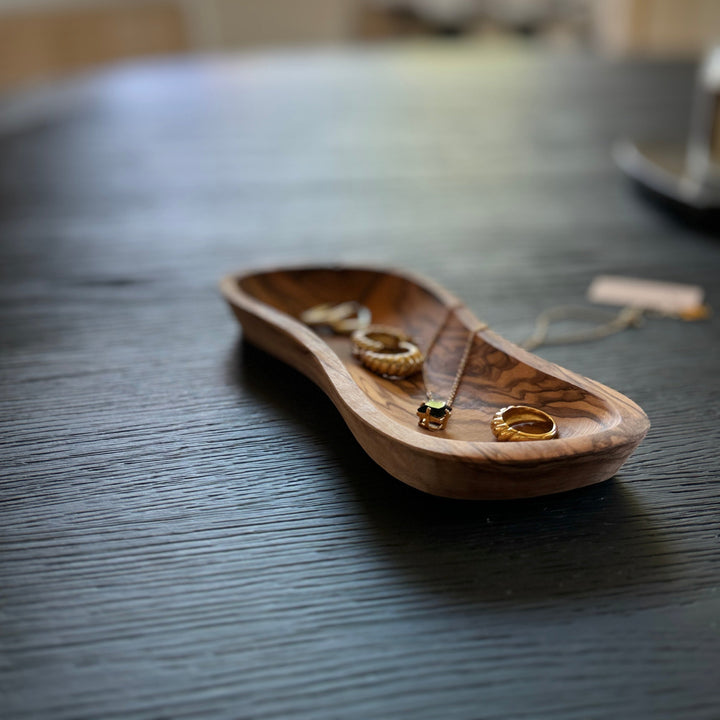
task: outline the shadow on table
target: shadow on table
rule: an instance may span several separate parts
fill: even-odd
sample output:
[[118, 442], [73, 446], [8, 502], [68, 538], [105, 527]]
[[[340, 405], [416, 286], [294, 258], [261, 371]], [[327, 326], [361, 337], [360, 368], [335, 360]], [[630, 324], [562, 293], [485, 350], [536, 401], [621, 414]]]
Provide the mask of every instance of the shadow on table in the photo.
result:
[[[328, 454], [334, 457], [376, 540], [375, 555], [394, 565], [397, 572], [433, 591], [452, 594], [471, 601], [504, 600], [539, 601], [557, 596], [582, 596], [613, 589], [646, 596], [649, 584], [666, 583], [672, 579], [672, 553], [634, 498], [632, 491], [617, 479], [572, 492], [528, 500], [486, 502], [449, 500], [426, 495], [397, 481], [369, 458], [353, 437], [329, 399], [304, 376], [248, 343], [240, 342], [229, 360], [233, 381], [325, 441]], [[302, 408], [313, 407], [311, 415]]]

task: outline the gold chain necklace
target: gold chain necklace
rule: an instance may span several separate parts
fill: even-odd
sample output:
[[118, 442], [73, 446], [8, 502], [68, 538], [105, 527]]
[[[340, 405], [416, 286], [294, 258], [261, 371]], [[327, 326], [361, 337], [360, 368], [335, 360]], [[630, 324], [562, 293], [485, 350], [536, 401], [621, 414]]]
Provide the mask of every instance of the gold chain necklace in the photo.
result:
[[465, 346], [450, 392], [445, 401], [435, 399], [426, 372], [427, 361], [441, 334], [446, 326], [451, 315], [457, 308], [452, 306], [448, 311], [443, 321], [435, 333], [425, 353], [425, 360], [422, 370], [423, 383], [425, 388], [426, 399], [417, 410], [418, 422], [419, 426], [430, 431], [444, 430], [451, 415], [453, 404], [462, 381], [473, 344], [477, 333], [488, 327], [486, 323], [480, 323], [472, 330], [468, 334]]
[[[364, 306], [354, 301], [349, 301], [340, 304], [322, 303], [303, 312], [300, 317], [307, 324], [315, 327], [328, 326], [335, 334], [346, 334], [354, 329], [353, 340], [355, 347], [354, 354], [361, 357], [364, 364], [374, 372], [383, 376], [404, 377], [412, 373], [406, 373], [399, 354], [393, 355], [373, 353], [371, 349], [375, 345], [380, 345], [382, 351], [388, 336], [398, 344], [411, 347], [418, 356], [410, 363], [411, 367], [422, 366], [422, 375], [426, 398], [425, 402], [416, 410], [420, 427], [431, 431], [444, 430], [451, 415], [453, 404], [462, 381], [473, 344], [477, 333], [488, 327], [486, 323], [480, 323], [468, 333], [464, 350], [449, 393], [445, 401], [435, 399], [426, 372], [427, 361], [451, 316], [461, 305], [450, 307], [434, 334], [423, 357], [419, 350], [402, 332], [386, 326], [370, 326], [371, 312]], [[358, 337], [364, 328], [373, 329], [373, 333]], [[378, 333], [381, 337], [373, 339]]]

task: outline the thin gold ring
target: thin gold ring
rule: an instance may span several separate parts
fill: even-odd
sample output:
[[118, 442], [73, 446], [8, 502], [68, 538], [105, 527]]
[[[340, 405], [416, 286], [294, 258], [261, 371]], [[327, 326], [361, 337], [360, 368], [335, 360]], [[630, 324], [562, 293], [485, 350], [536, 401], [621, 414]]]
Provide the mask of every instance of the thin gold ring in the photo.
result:
[[536, 408], [522, 405], [512, 405], [503, 408], [496, 412], [491, 422], [491, 428], [498, 441], [528, 441], [552, 439], [558, 437], [558, 430], [554, 419], [548, 414]]
[[316, 305], [302, 312], [299, 318], [306, 324], [316, 327], [329, 327], [334, 333], [348, 335], [357, 330], [367, 327], [371, 320], [371, 314], [369, 309], [356, 301], [346, 301], [336, 304], [327, 302]]
[[361, 351], [356, 355], [364, 366], [373, 372], [384, 377], [393, 378], [406, 378], [421, 370], [424, 358], [418, 347], [409, 341], [399, 341], [398, 346], [398, 352], [384, 352], [372, 350]]
[[394, 350], [399, 350], [401, 342], [412, 342], [411, 337], [399, 329], [389, 326], [373, 324], [357, 330], [352, 334], [351, 338], [353, 345], [352, 351], [354, 356], [359, 357], [362, 352], [369, 351], [380, 352]]

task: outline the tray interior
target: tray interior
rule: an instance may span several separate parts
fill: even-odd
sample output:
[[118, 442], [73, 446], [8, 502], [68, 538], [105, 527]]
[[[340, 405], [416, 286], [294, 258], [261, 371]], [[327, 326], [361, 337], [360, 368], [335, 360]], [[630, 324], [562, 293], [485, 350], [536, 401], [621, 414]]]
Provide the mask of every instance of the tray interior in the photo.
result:
[[[403, 276], [374, 270], [317, 268], [286, 270], [256, 274], [239, 279], [241, 289], [252, 297], [296, 318], [305, 310], [320, 303], [356, 300], [369, 308], [374, 322], [401, 328], [411, 336], [422, 351], [426, 351], [439, 327], [443, 328], [425, 364], [425, 376], [436, 397], [444, 398], [451, 389], [465, 346], [469, 330], [439, 295]], [[532, 367], [494, 345], [480, 332], [474, 343], [454, 405], [452, 418], [445, 431], [433, 435], [437, 437], [473, 442], [496, 442], [489, 425], [492, 416], [499, 408], [512, 404], [530, 405], [548, 412], [555, 418], [561, 439], [586, 436], [614, 427], [620, 420], [619, 412], [604, 399], [564, 379]], [[387, 380], [365, 369], [351, 355], [351, 342], [348, 337], [322, 334], [327, 346], [338, 355], [359, 387], [365, 392], [380, 413], [425, 435], [427, 431], [417, 427], [415, 411], [425, 398], [423, 373], [404, 380]]]

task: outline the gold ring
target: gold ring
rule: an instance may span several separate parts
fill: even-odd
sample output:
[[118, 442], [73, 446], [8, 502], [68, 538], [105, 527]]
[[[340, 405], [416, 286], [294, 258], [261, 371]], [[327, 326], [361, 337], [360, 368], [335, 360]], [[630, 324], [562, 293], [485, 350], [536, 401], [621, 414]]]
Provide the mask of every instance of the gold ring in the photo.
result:
[[375, 373], [388, 378], [406, 378], [420, 371], [424, 360], [422, 353], [417, 346], [408, 341], [400, 341], [397, 348], [399, 352], [386, 352], [371, 350], [360, 351], [356, 355], [364, 366]]
[[400, 329], [383, 325], [373, 325], [375, 324], [357, 330], [353, 333], [351, 338], [353, 345], [352, 353], [355, 357], [359, 357], [363, 352], [368, 351], [381, 352], [393, 350], [398, 350], [401, 342], [412, 342], [412, 339]]
[[555, 422], [550, 415], [533, 407], [521, 405], [510, 405], [496, 412], [491, 422], [491, 427], [494, 434], [499, 441], [527, 441], [552, 439], [558, 436], [558, 430]]
[[369, 309], [356, 301], [347, 301], [336, 304], [326, 302], [312, 307], [302, 312], [299, 318], [305, 323], [311, 326], [322, 326], [329, 327], [334, 333], [347, 335], [359, 329], [367, 327], [371, 320], [371, 314]]

